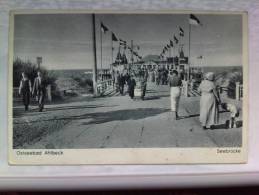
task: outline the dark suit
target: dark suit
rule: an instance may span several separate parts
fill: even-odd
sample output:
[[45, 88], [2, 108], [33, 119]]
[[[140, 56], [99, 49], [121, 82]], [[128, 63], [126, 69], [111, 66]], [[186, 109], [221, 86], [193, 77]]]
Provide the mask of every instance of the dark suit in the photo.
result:
[[136, 82], [134, 78], [129, 78], [128, 81], [129, 97], [130, 96], [132, 100], [134, 97], [134, 91], [136, 84]]
[[22, 96], [22, 98], [25, 108], [26, 112], [28, 109], [28, 108], [30, 101], [31, 85], [31, 84], [30, 80], [26, 78], [27, 79], [22, 79], [20, 82], [19, 90], [19, 94], [23, 95]]
[[121, 95], [123, 95], [124, 91], [125, 79], [126, 78], [122, 75], [121, 74], [119, 81], [119, 90]]
[[37, 100], [39, 104], [39, 111], [42, 111], [44, 107], [44, 102], [46, 94], [46, 84], [45, 80], [41, 77], [42, 78], [36, 77], [34, 81], [33, 90], [33, 95], [36, 95], [37, 96]]

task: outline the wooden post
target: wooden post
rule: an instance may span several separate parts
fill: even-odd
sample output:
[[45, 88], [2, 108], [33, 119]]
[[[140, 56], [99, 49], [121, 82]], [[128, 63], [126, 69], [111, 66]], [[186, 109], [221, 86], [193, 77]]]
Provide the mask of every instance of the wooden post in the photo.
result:
[[190, 69], [191, 61], [190, 63], [191, 57], [191, 24], [189, 24], [189, 56], [188, 63], [187, 76], [187, 80], [191, 79], [190, 78]]
[[240, 100], [240, 82], [236, 82], [236, 91], [235, 89], [236, 97], [235, 95], [236, 99], [236, 100]]
[[133, 53], [133, 40], [131, 40], [131, 61], [132, 65], [131, 65], [132, 67], [134, 62]]
[[94, 96], [97, 96], [98, 95], [97, 86], [97, 64], [96, 49], [96, 37], [95, 22], [95, 14], [92, 14], [92, 32], [93, 48], [94, 60], [93, 75], [93, 84]]
[[49, 102], [53, 101], [52, 100], [51, 87], [51, 85], [48, 85], [47, 88], [47, 97]]
[[188, 97], [188, 80], [186, 81], [187, 80], [182, 80], [183, 87], [182, 92], [182, 94], [186, 97]]

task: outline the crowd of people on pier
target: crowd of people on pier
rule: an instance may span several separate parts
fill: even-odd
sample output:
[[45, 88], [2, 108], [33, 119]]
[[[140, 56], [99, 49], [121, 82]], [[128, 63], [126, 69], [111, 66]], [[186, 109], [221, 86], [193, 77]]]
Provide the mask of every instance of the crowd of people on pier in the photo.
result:
[[[143, 101], [146, 93], [147, 82], [148, 76], [149, 78], [148, 72], [146, 69], [142, 69], [137, 72], [137, 73], [133, 71], [123, 71], [121, 72], [117, 70], [116, 72], [113, 72], [113, 77], [112, 75], [113, 81], [113, 87], [115, 88], [116, 92], [118, 92], [122, 95], [124, 95], [126, 91], [126, 93], [128, 93], [131, 99], [134, 99], [135, 95], [140, 96]], [[125, 85], [127, 85], [127, 89], [125, 92]]]
[[[145, 95], [148, 82], [149, 83], [154, 83], [157, 85], [170, 85], [170, 92], [171, 110], [175, 119], [176, 120], [180, 119], [179, 114], [179, 105], [182, 88], [183, 86], [182, 81], [186, 79], [186, 76], [183, 71], [179, 72], [177, 70], [157, 69], [153, 69], [149, 70], [142, 68], [138, 74], [133, 74], [134, 71], [131, 72], [121, 73], [118, 70], [114, 75], [114, 84], [118, 93], [119, 91], [122, 96], [126, 92], [124, 91], [125, 87], [123, 86], [127, 85], [127, 89], [126, 91], [129, 95], [132, 100], [136, 95], [141, 97], [142, 100], [144, 100]], [[223, 103], [220, 97], [219, 88], [215, 83], [215, 75], [213, 72], [209, 72], [205, 74], [204, 73], [202, 81], [199, 84], [197, 91], [201, 93], [200, 104], [200, 115], [199, 119], [204, 130], [209, 129], [213, 129], [219, 121], [219, 109], [221, 106], [222, 110], [230, 111], [230, 117], [227, 121], [227, 127], [231, 128], [236, 126], [236, 119], [239, 115], [239, 111], [237, 107], [233, 104], [227, 103]], [[192, 80], [190, 78], [188, 88], [193, 87]], [[192, 75], [189, 76], [192, 78]]]
[[[122, 96], [126, 92], [128, 92], [129, 96], [133, 99], [135, 95], [133, 90], [138, 91], [139, 88], [141, 99], [145, 100], [144, 99], [145, 94], [146, 90], [147, 82], [151, 83], [155, 83], [157, 85], [168, 85], [170, 75], [170, 71], [168, 69], [164, 68], [150, 69], [142, 68], [138, 70], [134, 70], [128, 71], [130, 70], [114, 71], [112, 73], [113, 86], [116, 90], [116, 92], [119, 92]], [[185, 76], [183, 71], [180, 71], [179, 75], [180, 79], [184, 80]], [[127, 90], [125, 92], [125, 85], [127, 86]]]

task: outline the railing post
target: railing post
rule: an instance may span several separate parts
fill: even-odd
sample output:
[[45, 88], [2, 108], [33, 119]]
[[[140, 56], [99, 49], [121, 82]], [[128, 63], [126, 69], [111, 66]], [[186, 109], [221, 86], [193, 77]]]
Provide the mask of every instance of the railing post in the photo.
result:
[[235, 95], [236, 99], [236, 100], [240, 100], [240, 82], [236, 82], [236, 88], [235, 92], [236, 96]]
[[47, 88], [47, 95], [48, 101], [50, 101], [51, 103], [52, 99], [51, 89], [51, 85], [48, 85]]
[[188, 81], [183, 80], [182, 83], [183, 86], [182, 93], [185, 97], [188, 97], [188, 87], [189, 89], [188, 85]]

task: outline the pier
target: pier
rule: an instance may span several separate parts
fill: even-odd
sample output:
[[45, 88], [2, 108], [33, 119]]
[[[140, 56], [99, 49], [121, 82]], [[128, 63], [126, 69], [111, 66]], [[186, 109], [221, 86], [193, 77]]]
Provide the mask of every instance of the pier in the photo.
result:
[[[172, 147], [235, 147], [241, 146], [242, 142], [242, 110], [239, 119], [239, 127], [231, 129], [225, 129], [225, 122], [229, 117], [230, 113], [221, 110], [219, 123], [214, 130], [203, 130], [199, 122], [199, 104], [200, 96], [186, 97], [182, 95], [180, 101], [179, 120], [174, 120], [173, 116], [170, 110], [170, 103], [169, 86], [163, 85], [158, 86], [153, 83], [148, 82], [147, 87], [147, 93], [144, 101], [139, 99], [131, 100], [127, 94], [122, 96], [114, 92], [109, 95], [97, 98], [91, 97], [76, 97], [73, 101], [56, 104], [46, 104], [44, 112], [39, 113], [37, 106], [31, 106], [29, 112], [24, 112], [22, 104], [13, 106], [14, 116], [13, 123], [15, 144], [13, 148], [50, 149], [104, 148], [116, 148], [120, 147], [129, 148]], [[231, 100], [241, 107], [243, 101]]]

